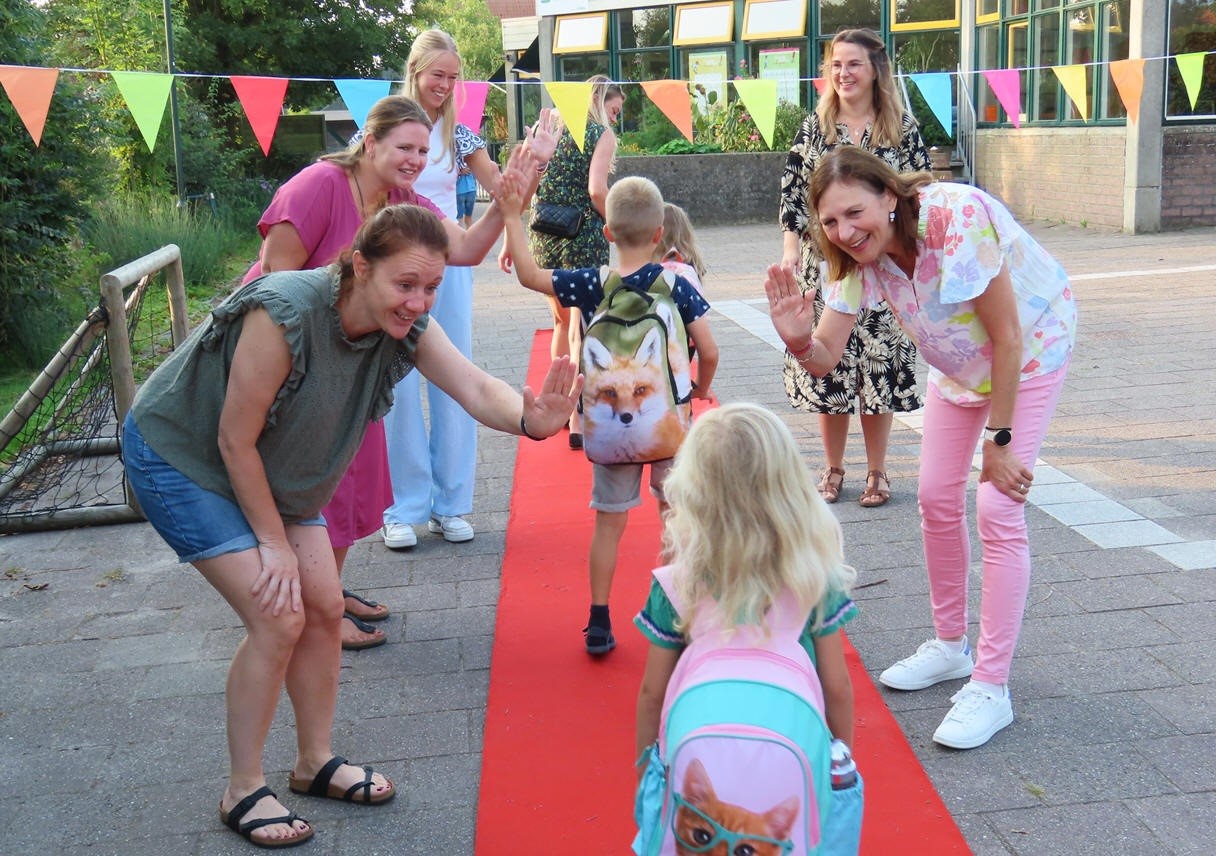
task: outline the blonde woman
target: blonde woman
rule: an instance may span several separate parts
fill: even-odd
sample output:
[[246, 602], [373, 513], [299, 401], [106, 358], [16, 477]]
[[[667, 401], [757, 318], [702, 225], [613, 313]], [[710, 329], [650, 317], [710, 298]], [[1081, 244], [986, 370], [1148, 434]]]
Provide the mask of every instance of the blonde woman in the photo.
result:
[[[830, 83], [814, 112], [805, 118], [792, 145], [781, 183], [780, 220], [784, 233], [783, 263], [794, 267], [804, 290], [820, 290], [822, 253], [814, 235], [807, 190], [815, 169], [826, 154], [842, 146], [856, 146], [878, 155], [900, 173], [928, 170], [931, 162], [913, 116], [903, 109], [883, 41], [868, 29], [841, 30], [831, 41], [821, 72]], [[820, 475], [818, 491], [828, 503], [836, 502], [844, 485], [846, 448], [851, 414], [859, 412], [867, 459], [865, 485], [858, 502], [865, 507], [883, 506], [891, 496], [885, 461], [894, 413], [915, 410], [923, 403], [916, 387], [916, 351], [884, 305], [859, 314], [840, 365], [824, 378], [815, 378], [787, 356], [784, 365], [785, 387], [790, 404], [802, 411], [818, 413], [826, 464]], [[822, 298], [816, 297], [817, 312], [822, 312]]]

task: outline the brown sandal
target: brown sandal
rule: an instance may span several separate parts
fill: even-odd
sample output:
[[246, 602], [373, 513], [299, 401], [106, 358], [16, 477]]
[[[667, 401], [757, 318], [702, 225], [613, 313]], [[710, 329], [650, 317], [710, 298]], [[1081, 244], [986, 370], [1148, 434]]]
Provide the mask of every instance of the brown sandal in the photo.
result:
[[891, 493], [889, 480], [885, 472], [877, 470], [867, 472], [866, 487], [859, 499], [859, 504], [864, 507], [872, 508], [884, 505], [889, 501]]
[[816, 488], [824, 501], [830, 504], [837, 502], [842, 487], [845, 473], [843, 469], [829, 466], [820, 473], [820, 480]]

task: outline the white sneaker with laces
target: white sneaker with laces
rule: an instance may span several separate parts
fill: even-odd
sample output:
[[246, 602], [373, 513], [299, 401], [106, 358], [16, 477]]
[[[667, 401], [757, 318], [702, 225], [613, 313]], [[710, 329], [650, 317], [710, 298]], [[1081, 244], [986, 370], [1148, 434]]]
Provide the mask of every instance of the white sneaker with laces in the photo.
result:
[[467, 521], [457, 516], [432, 516], [428, 523], [428, 531], [433, 534], [442, 534], [446, 541], [454, 543], [466, 542], [472, 540], [475, 535], [474, 529]]
[[880, 674], [879, 681], [890, 688], [908, 691], [923, 689], [946, 680], [969, 677], [973, 668], [970, 649], [966, 643], [962, 652], [956, 652], [936, 637], [920, 645], [915, 654], [896, 663]]
[[953, 706], [933, 735], [933, 740], [942, 745], [957, 749], [975, 748], [986, 743], [1000, 730], [1012, 723], [1014, 718], [1011, 702], [1007, 688], [998, 696], [973, 682], [969, 682], [951, 698]]
[[389, 549], [404, 549], [414, 547], [417, 543], [417, 535], [412, 525], [399, 523], [385, 523], [382, 531], [384, 543]]

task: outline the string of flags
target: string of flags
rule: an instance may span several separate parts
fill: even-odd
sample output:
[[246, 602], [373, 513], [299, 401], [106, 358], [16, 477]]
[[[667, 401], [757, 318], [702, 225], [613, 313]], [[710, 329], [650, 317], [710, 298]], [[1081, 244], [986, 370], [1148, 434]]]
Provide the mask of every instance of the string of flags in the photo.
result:
[[[0, 83], [35, 144], [39, 146], [60, 72], [107, 75], [113, 79], [147, 145], [153, 151], [166, 108], [174, 77], [228, 78], [264, 154], [268, 154], [282, 110], [289, 81], [318, 81], [314, 78], [183, 74], [0, 65]], [[1049, 66], [1081, 116], [1089, 120], [1087, 73], [1089, 66], [1106, 66], [1131, 122], [1138, 122], [1146, 62], [1153, 60], [1174, 60], [1194, 110], [1201, 89], [1205, 56], [1212, 52], [1197, 52], [1165, 57], [1128, 59], [1099, 63]], [[690, 142], [694, 141], [690, 81], [667, 79], [639, 82], [644, 93]], [[769, 79], [735, 79], [730, 82], [767, 144], [771, 147], [778, 103], [779, 81]], [[582, 82], [541, 82], [581, 148], [594, 84]], [[952, 77], [960, 72], [907, 73], [947, 135], [954, 137]], [[360, 129], [372, 104], [389, 93], [394, 81], [365, 79], [331, 79]], [[1016, 129], [1021, 123], [1021, 76], [1032, 69], [996, 69], [978, 71]], [[454, 94], [459, 121], [472, 129], [479, 129], [490, 83], [483, 81], [460, 81]], [[823, 77], [809, 79], [820, 94], [828, 84]]]

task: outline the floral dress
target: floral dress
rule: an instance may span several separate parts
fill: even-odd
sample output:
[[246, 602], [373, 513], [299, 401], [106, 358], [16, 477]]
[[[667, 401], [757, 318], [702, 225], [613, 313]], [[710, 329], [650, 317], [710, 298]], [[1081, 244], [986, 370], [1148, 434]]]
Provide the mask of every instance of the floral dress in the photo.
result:
[[584, 222], [578, 235], [573, 238], [558, 237], [530, 230], [530, 250], [539, 267], [550, 269], [574, 269], [600, 267], [609, 262], [609, 245], [603, 233], [604, 220], [592, 205], [588, 189], [588, 179], [591, 161], [596, 146], [607, 128], [588, 120], [582, 152], [576, 145], [568, 128], [563, 131], [547, 170], [541, 180], [536, 195], [537, 202], [579, 206], [584, 209]]
[[[916, 348], [905, 336], [888, 308], [881, 306], [861, 311], [837, 367], [820, 379], [805, 371], [787, 352], [783, 372], [787, 398], [800, 411], [830, 414], [854, 414], [855, 404], [860, 398], [860, 412], [864, 415], [917, 410], [922, 404], [915, 377]], [[811, 176], [824, 156], [839, 145], [851, 145], [848, 127], [843, 122], [837, 125], [837, 143], [828, 144], [816, 113], [806, 116], [793, 142], [782, 177], [779, 220], [783, 229], [800, 235], [801, 264], [798, 273], [801, 289], [816, 288], [815, 307], [816, 322], [823, 310], [821, 256], [811, 230], [813, 213], [809, 209], [808, 192]], [[872, 127], [867, 127], [859, 146], [888, 162], [898, 173], [931, 169], [928, 153], [913, 117], [905, 113], [899, 146], [877, 146], [871, 141]]]

